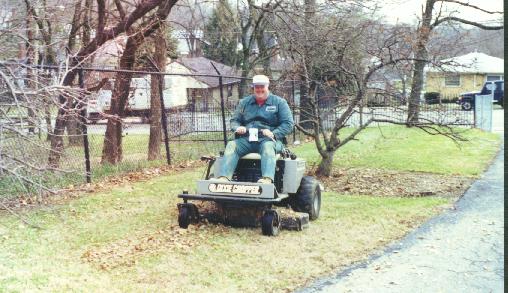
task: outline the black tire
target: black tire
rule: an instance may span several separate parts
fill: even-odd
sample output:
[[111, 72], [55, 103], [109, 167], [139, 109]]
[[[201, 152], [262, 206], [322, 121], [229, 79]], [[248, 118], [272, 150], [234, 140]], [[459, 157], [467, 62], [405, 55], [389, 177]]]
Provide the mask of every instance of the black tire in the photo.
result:
[[267, 210], [269, 211], [265, 211], [264, 215], [262, 217], [261, 222], [262, 230], [262, 234], [268, 236], [276, 236], [279, 234], [280, 228], [280, 220], [279, 216], [277, 212], [273, 210]]
[[301, 181], [300, 186], [296, 194], [293, 198], [291, 205], [292, 209], [298, 212], [304, 212], [309, 214], [309, 220], [315, 220], [319, 217], [321, 204], [321, 192], [320, 188], [319, 183], [314, 177], [308, 176], [304, 176]]
[[471, 101], [464, 101], [461, 105], [462, 109], [466, 111], [469, 111], [473, 109], [473, 105]]
[[191, 221], [191, 213], [190, 208], [186, 207], [187, 206], [182, 206], [179, 211], [178, 219], [178, 223], [180, 227], [180, 228], [187, 229]]

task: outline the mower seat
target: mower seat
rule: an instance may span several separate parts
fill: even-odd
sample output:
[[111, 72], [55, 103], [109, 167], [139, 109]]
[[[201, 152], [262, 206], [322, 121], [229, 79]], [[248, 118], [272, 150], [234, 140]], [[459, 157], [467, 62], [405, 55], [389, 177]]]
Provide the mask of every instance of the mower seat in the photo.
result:
[[[242, 159], [259, 160], [261, 159], [261, 157], [259, 153], [250, 153], [242, 157], [240, 158]], [[281, 159], [281, 155], [279, 154], [280, 153], [276, 154], [276, 160], [277, 160]]]

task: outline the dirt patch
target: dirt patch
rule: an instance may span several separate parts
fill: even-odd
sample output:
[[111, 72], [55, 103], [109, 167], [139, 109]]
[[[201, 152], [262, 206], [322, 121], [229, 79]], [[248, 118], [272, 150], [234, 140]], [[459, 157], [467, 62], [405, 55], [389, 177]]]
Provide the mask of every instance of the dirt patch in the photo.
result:
[[408, 172], [377, 169], [355, 168], [353, 169], [341, 169], [335, 170], [332, 176], [320, 179], [325, 186], [325, 190], [337, 192], [343, 194], [382, 196], [412, 197], [429, 196], [437, 196], [453, 198], [457, 198], [461, 196], [471, 184], [474, 179], [470, 177], [443, 175], [419, 172]]

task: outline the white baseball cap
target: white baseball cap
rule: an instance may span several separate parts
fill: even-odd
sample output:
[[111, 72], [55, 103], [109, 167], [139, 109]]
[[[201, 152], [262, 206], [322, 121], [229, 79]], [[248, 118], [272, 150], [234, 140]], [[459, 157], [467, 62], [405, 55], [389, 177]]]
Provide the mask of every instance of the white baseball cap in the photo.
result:
[[253, 75], [252, 85], [269, 85], [269, 78], [267, 76], [263, 75], [255, 75], [254, 77]]

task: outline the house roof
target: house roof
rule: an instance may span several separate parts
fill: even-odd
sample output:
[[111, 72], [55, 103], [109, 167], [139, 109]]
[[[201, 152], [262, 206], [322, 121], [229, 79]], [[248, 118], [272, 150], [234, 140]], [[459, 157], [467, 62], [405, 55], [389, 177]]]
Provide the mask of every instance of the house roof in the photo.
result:
[[469, 73], [504, 73], [504, 59], [499, 58], [487, 55], [487, 54], [477, 52], [473, 52], [468, 54], [451, 58], [446, 59], [439, 61], [444, 65], [438, 66], [429, 66], [425, 71], [432, 72], [446, 72]]
[[123, 53], [127, 40], [127, 36], [122, 35], [106, 42], [101, 46], [94, 52], [94, 64], [104, 67], [117, 67], [119, 60]]
[[[173, 61], [179, 63], [191, 70], [194, 74], [215, 75], [215, 76], [195, 76], [194, 78], [208, 85], [212, 88], [219, 86], [219, 81], [218, 77], [215, 77], [217, 73], [211, 64], [212, 63], [214, 64], [221, 75], [228, 76], [239, 76], [239, 73], [233, 68], [224, 64], [216, 62], [204, 57], [183, 57]], [[229, 78], [223, 78], [223, 84], [228, 84], [239, 83], [241, 79]]]

